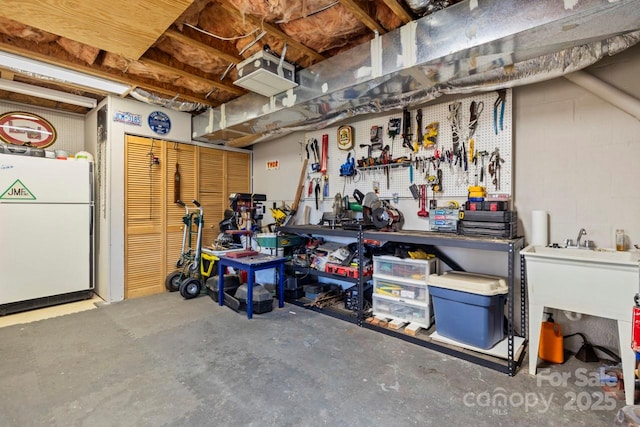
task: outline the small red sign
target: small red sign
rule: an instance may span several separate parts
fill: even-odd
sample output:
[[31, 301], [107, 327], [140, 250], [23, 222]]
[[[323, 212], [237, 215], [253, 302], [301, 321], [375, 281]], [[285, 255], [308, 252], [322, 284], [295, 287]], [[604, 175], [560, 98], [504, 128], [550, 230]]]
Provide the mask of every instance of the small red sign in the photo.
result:
[[0, 139], [9, 144], [34, 147], [39, 148], [45, 148], [51, 145], [55, 142], [57, 135], [56, 130], [50, 122], [43, 118], [35, 114], [26, 112], [9, 112], [0, 116]]
[[632, 314], [632, 340], [631, 347], [634, 352], [640, 352], [640, 307], [634, 306]]

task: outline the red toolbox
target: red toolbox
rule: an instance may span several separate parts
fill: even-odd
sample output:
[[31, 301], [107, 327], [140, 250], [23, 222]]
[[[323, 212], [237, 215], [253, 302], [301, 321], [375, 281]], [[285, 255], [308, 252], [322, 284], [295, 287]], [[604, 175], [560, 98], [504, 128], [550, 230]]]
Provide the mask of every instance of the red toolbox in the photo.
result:
[[[358, 278], [358, 266], [345, 266], [337, 264], [331, 263], [325, 263], [325, 272], [332, 274], [354, 278]], [[363, 267], [363, 272], [364, 276], [371, 276], [373, 273], [373, 266], [374, 265], [370, 264]]]

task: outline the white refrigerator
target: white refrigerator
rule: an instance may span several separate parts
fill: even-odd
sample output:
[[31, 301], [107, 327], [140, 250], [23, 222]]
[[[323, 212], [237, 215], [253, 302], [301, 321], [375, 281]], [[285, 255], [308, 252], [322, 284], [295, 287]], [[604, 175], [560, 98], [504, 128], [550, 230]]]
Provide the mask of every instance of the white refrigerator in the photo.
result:
[[93, 163], [79, 160], [64, 160], [8, 154], [0, 154], [0, 315], [23, 310], [88, 298], [92, 295], [94, 284], [94, 240]]

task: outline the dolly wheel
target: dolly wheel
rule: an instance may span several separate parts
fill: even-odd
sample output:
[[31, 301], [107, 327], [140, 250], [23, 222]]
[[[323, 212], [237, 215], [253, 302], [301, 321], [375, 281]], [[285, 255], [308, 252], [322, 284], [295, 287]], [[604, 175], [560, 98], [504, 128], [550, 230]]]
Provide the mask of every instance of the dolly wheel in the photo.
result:
[[200, 294], [202, 286], [200, 280], [195, 278], [188, 278], [181, 283], [179, 289], [182, 296], [186, 299], [192, 299], [196, 297]]
[[181, 281], [183, 275], [181, 270], [176, 270], [167, 276], [165, 281], [165, 285], [166, 289], [170, 292], [174, 292], [179, 290]]

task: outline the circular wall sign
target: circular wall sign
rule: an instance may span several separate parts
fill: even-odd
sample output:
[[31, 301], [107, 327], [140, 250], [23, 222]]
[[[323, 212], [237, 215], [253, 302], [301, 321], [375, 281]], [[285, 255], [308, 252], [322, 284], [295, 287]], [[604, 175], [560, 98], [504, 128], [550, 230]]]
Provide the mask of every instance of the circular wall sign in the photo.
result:
[[45, 119], [35, 114], [26, 112], [8, 112], [0, 116], [0, 139], [9, 144], [42, 148], [48, 147], [54, 143], [57, 136], [57, 132], [51, 123]]
[[155, 111], [150, 113], [148, 119], [148, 123], [151, 130], [160, 135], [164, 135], [168, 133], [171, 129], [171, 122], [169, 116], [163, 112], [159, 111]]

